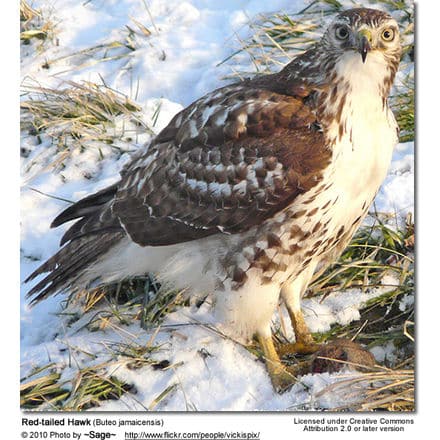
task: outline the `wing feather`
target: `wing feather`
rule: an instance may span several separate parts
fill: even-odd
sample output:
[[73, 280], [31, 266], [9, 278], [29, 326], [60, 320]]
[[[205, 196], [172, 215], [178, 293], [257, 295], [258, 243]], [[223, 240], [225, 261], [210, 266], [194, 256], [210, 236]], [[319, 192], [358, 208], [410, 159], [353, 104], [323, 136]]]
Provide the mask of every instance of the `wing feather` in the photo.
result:
[[126, 169], [111, 208], [133, 241], [144, 246], [168, 245], [200, 238], [217, 233], [239, 233], [250, 229], [291, 204], [296, 197], [318, 183], [331, 157], [331, 152], [326, 146], [323, 134], [317, 127], [315, 114], [304, 98], [285, 95], [262, 89], [227, 90], [217, 98], [210, 95], [192, 105], [175, 117], [147, 152]]

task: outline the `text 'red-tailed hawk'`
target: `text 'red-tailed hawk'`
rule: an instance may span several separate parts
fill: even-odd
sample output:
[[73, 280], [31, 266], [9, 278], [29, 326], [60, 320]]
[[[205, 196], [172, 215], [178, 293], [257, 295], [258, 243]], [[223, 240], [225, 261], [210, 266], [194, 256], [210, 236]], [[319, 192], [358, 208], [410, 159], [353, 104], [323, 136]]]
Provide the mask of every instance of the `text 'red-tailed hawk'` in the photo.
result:
[[79, 201], [62, 212], [53, 222], [53, 227], [77, 218], [62, 238], [63, 247], [27, 279], [48, 272], [29, 292], [35, 302], [59, 291], [84, 289], [151, 272], [196, 296], [214, 292], [216, 308], [221, 320], [245, 337], [256, 336], [261, 344], [269, 374], [276, 389], [284, 389], [292, 380], [292, 376], [282, 364], [271, 337], [271, 318], [280, 298], [285, 302], [297, 338], [293, 348], [304, 352], [315, 347], [300, 310], [300, 300], [314, 272], [328, 264], [341, 253], [366, 214], [386, 174], [397, 139], [397, 126], [387, 100], [399, 63], [401, 50], [397, 22], [385, 12], [361, 8], [340, 13], [317, 43], [277, 73], [235, 83], [213, 91], [178, 113], [147, 147], [137, 154], [121, 173], [119, 182]]

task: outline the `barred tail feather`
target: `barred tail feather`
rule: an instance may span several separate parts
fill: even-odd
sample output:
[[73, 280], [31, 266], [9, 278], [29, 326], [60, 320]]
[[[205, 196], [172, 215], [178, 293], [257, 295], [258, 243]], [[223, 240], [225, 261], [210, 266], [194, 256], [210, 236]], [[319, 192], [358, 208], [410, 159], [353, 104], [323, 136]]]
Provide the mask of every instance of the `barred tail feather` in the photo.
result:
[[98, 235], [90, 235], [76, 240], [67, 244], [32, 273], [25, 281], [26, 283], [32, 280], [41, 274], [48, 273], [48, 275], [36, 284], [26, 295], [28, 298], [32, 298], [31, 306], [51, 295], [58, 293], [68, 287], [73, 287], [74, 291], [82, 287], [86, 289], [86, 286], [95, 280], [84, 278], [84, 269], [96, 262], [116, 244], [123, 238], [123, 233], [106, 233]]

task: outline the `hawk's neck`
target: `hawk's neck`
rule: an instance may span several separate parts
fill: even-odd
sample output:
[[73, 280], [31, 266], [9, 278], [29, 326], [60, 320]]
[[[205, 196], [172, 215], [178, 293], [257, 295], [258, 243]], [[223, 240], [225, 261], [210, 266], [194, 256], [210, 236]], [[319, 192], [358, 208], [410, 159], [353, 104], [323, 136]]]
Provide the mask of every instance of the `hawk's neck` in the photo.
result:
[[376, 131], [393, 127], [393, 123], [390, 119], [390, 112], [387, 100], [391, 85], [395, 72], [380, 54], [372, 53], [368, 55], [365, 63], [363, 63], [360, 55], [354, 52], [347, 52], [339, 57], [329, 70], [327, 75], [324, 75], [322, 91], [318, 92], [319, 96], [317, 100], [317, 116], [332, 142], [340, 140], [344, 135], [353, 140], [353, 136], [362, 128], [364, 132], [370, 130]]

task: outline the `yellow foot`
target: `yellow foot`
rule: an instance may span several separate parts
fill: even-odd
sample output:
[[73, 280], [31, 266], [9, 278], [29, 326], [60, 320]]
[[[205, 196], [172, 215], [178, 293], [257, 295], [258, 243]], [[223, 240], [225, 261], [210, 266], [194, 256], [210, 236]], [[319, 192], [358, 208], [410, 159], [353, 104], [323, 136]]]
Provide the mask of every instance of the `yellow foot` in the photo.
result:
[[314, 353], [320, 349], [320, 345], [311, 341], [309, 342], [301, 342], [289, 343], [283, 344], [277, 347], [278, 354], [282, 357], [287, 355], [300, 354], [310, 354]]
[[276, 350], [271, 336], [267, 336], [257, 335], [260, 345], [262, 349], [267, 370], [273, 386], [276, 392], [282, 393], [288, 390], [293, 384], [297, 382], [296, 377], [297, 371], [283, 365]]
[[288, 367], [280, 367], [275, 370], [269, 371], [270, 378], [275, 391], [281, 394], [290, 389], [297, 381], [297, 380], [293, 371], [292, 373]]

